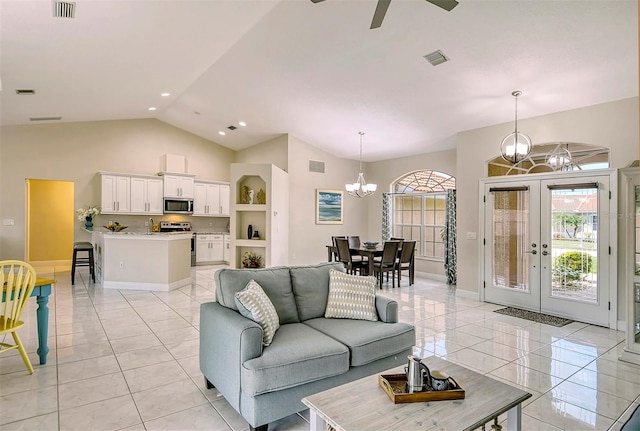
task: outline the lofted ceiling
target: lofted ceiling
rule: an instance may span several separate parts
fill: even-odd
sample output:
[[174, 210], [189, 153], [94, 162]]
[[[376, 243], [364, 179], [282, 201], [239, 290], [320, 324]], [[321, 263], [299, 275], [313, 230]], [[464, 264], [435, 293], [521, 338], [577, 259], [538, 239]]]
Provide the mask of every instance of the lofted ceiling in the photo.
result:
[[[517, 105], [520, 119], [638, 96], [638, 4], [636, 0], [545, 1], [541, 0], [462, 0], [450, 13], [423, 0], [392, 0], [381, 28], [369, 30], [376, 0], [296, 0], [124, 1], [76, 0], [76, 18], [53, 18], [51, 1], [0, 0], [0, 119], [2, 125], [33, 124], [29, 118], [59, 116], [62, 122], [147, 118], [156, 118], [237, 151], [287, 132], [336, 156], [358, 159], [360, 130], [365, 132], [363, 160], [374, 161], [453, 148], [457, 132], [514, 121], [513, 89], [523, 91]], [[422, 56], [441, 49], [451, 61], [433, 67]], [[17, 95], [15, 89], [35, 89], [36, 95]]]

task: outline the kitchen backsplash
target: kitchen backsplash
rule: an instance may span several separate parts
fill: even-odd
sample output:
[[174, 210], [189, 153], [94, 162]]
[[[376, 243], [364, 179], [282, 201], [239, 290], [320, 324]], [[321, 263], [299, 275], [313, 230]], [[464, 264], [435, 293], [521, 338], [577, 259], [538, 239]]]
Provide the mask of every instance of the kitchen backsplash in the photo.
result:
[[[150, 216], [155, 224], [161, 221], [180, 222], [190, 222], [193, 231], [222, 232], [229, 232], [229, 217], [197, 217], [178, 214], [165, 214], [161, 215]], [[127, 226], [127, 231], [132, 232], [143, 232], [147, 230], [145, 223], [149, 221], [149, 217], [137, 215], [100, 214], [94, 220], [94, 229], [104, 226], [110, 221], [116, 221]]]

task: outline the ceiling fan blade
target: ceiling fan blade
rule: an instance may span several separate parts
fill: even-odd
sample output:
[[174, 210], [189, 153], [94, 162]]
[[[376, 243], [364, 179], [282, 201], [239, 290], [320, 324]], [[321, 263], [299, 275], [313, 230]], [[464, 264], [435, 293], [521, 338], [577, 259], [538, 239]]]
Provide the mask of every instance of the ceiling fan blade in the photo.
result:
[[425, 0], [433, 4], [446, 10], [446, 11], [450, 11], [458, 5], [458, 1], [456, 0]]
[[318, 3], [323, 1], [325, 0], [310, 0], [314, 3]]
[[381, 25], [391, 1], [392, 0], [378, 0], [378, 2], [375, 10], [370, 29], [379, 28]]

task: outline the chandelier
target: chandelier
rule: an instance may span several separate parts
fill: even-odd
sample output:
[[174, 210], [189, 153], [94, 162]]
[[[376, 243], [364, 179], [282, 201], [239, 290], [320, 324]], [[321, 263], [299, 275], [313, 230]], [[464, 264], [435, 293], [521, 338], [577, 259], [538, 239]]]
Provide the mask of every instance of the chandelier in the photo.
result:
[[360, 160], [359, 158], [360, 166], [359, 173], [356, 182], [350, 183], [345, 184], [345, 188], [348, 194], [361, 198], [366, 197], [376, 192], [377, 186], [376, 184], [368, 184], [365, 180], [363, 175], [362, 162], [362, 138], [365, 132], [359, 132], [360, 138]]
[[503, 159], [513, 164], [517, 164], [526, 158], [530, 154], [532, 146], [530, 137], [525, 134], [518, 132], [517, 125], [517, 98], [523, 93], [520, 91], [513, 91], [511, 95], [515, 97], [515, 131], [506, 136], [502, 141], [500, 149]]

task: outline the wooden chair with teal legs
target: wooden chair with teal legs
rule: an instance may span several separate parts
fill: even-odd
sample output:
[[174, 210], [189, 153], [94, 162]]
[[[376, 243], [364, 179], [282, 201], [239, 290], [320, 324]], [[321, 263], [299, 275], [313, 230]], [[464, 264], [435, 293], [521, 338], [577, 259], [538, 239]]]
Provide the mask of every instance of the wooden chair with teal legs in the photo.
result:
[[15, 343], [14, 345], [4, 342], [0, 342], [0, 354], [17, 348], [30, 374], [33, 374], [33, 368], [17, 332], [25, 323], [19, 320], [23, 310], [34, 288], [36, 280], [36, 273], [33, 267], [25, 262], [14, 260], [8, 260], [4, 261], [0, 261], [0, 286], [2, 286], [2, 301], [0, 304], [0, 336], [11, 334]]

